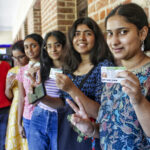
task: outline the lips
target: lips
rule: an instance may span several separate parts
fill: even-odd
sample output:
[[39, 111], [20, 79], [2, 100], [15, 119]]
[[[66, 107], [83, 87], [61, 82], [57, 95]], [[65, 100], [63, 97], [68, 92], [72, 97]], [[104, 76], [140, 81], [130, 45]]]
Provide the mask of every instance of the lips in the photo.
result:
[[77, 45], [82, 48], [87, 46], [87, 44], [85, 43], [81, 43], [77, 44]]
[[123, 50], [122, 46], [121, 48], [112, 48], [112, 51], [116, 53], [118, 53], [122, 51]]

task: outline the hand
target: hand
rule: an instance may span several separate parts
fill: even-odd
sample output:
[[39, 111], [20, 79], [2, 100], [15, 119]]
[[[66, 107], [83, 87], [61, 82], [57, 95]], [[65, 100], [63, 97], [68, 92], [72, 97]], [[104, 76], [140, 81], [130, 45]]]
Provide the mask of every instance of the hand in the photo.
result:
[[18, 125], [19, 129], [19, 132], [22, 138], [26, 138], [25, 131], [22, 125]]
[[[32, 67], [30, 71], [28, 71], [28, 77], [30, 78], [32, 87], [35, 87], [41, 83], [41, 81], [40, 68], [38, 67], [34, 67], [33, 69]], [[32, 71], [31, 72], [31, 70], [32, 70]]]
[[67, 100], [68, 103], [72, 108], [75, 112], [76, 113], [72, 115], [71, 118], [71, 123], [75, 126], [83, 133], [88, 136], [89, 136], [93, 135], [94, 129], [94, 127], [92, 123], [88, 117], [82, 104], [78, 98], [76, 96], [76, 100], [77, 104], [79, 107], [76, 106], [73, 102], [68, 99]]
[[68, 91], [71, 91], [74, 86], [75, 86], [71, 79], [66, 75], [58, 73], [56, 73], [56, 84], [58, 87], [60, 89], [68, 93], [70, 92]]
[[125, 78], [125, 80], [121, 81], [122, 89], [130, 98], [130, 100], [131, 104], [135, 105], [136, 104], [140, 104], [140, 103], [142, 100], [144, 96], [142, 95], [141, 90], [139, 79], [131, 72], [127, 71], [121, 71], [123, 72], [119, 72], [117, 76], [120, 77]]

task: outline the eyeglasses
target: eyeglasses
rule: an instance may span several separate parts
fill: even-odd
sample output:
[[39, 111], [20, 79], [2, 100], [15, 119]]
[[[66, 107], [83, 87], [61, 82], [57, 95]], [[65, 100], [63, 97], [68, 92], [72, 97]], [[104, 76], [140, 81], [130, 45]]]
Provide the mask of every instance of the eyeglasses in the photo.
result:
[[16, 57], [12, 56], [13, 61], [14, 60], [18, 60], [19, 61], [25, 57], [27, 55], [23, 55]]

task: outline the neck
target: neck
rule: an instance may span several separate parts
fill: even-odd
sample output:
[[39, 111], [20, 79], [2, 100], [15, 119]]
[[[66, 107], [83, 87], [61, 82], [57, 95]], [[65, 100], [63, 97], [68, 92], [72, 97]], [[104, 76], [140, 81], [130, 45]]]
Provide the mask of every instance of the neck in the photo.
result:
[[61, 68], [62, 66], [60, 61], [58, 60], [54, 60], [56, 61], [53, 61], [54, 66], [57, 68]]
[[81, 64], [84, 64], [82, 65], [87, 64], [91, 64], [90, 58], [89, 55], [83, 55], [85, 56], [81, 56], [82, 62], [81, 60]]
[[123, 66], [127, 68], [127, 70], [131, 71], [137, 69], [141, 67], [150, 60], [149, 59], [142, 51], [141, 53], [138, 54], [140, 55], [136, 55], [136, 56], [131, 58], [127, 60], [123, 60], [121, 61]]
[[30, 59], [30, 61], [35, 62], [39, 62], [40, 60], [40, 58], [36, 58], [38, 59]]

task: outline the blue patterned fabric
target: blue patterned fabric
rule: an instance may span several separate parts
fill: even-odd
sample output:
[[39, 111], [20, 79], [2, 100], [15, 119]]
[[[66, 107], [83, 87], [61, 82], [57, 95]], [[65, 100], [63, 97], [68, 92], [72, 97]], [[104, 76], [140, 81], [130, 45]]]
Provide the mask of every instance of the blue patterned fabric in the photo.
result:
[[[120, 84], [119, 83], [115, 84], [112, 84], [108, 83], [104, 86], [103, 91], [103, 93], [101, 97], [101, 106], [99, 112], [99, 114], [97, 120], [100, 124], [100, 144], [102, 149], [105, 150], [150, 150], [150, 140], [144, 133], [139, 123], [133, 107], [130, 102], [129, 99], [128, 95], [123, 92], [122, 93], [122, 88]], [[150, 91], [150, 63], [149, 63], [144, 66], [143, 67], [138, 69], [133, 72], [139, 78], [142, 92], [145, 96], [149, 97]]]

